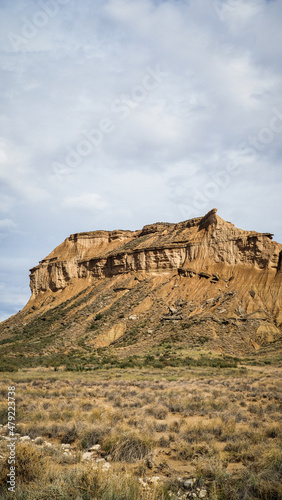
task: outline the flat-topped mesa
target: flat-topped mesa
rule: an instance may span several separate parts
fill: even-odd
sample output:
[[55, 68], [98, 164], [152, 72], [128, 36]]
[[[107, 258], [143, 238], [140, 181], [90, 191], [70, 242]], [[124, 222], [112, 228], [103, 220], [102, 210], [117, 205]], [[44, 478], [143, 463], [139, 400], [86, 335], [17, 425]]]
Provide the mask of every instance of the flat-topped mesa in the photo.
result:
[[96, 231], [73, 234], [47, 256], [35, 268], [31, 269], [30, 280], [30, 285], [33, 296], [48, 290], [55, 292], [64, 289], [74, 280], [93, 280], [111, 277], [120, 274], [141, 272], [146, 273], [166, 273], [193, 268], [197, 272], [205, 271], [211, 274], [225, 266], [227, 275], [232, 274], [234, 266], [247, 266], [275, 274], [282, 269], [282, 245], [270, 240], [273, 236], [269, 233], [260, 233], [238, 229], [232, 224], [221, 219], [217, 214], [217, 209], [213, 209], [204, 216], [175, 224], [171, 223], [157, 223], [144, 226], [143, 230], [135, 231], [118, 230], [114, 231]]

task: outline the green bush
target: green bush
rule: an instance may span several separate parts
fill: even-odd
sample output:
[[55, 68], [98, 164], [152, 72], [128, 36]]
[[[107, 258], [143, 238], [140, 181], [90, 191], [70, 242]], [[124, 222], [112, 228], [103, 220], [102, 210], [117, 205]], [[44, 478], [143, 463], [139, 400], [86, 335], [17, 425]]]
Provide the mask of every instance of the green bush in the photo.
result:
[[102, 319], [103, 318], [103, 314], [99, 313], [98, 313], [95, 318], [95, 321], [98, 321]]

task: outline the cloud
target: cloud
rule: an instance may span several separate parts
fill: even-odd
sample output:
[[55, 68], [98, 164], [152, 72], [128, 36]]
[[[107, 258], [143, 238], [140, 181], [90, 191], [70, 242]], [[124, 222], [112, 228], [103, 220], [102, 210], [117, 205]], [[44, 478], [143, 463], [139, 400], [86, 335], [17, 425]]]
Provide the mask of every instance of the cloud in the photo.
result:
[[71, 197], [66, 199], [62, 202], [62, 207], [67, 208], [75, 209], [90, 210], [102, 210], [109, 207], [109, 203], [105, 200], [99, 194], [91, 193], [85, 193], [80, 195]]
[[[17, 263], [22, 257], [31, 265], [45, 256], [70, 233], [95, 229], [136, 228], [157, 220], [175, 221], [202, 214], [217, 205], [221, 216], [241, 226], [248, 223], [251, 228], [261, 225], [282, 241], [280, 222], [281, 202], [281, 154], [282, 98], [281, 94], [282, 0], [220, 0], [195, 2], [168, 0], [116, 0], [75, 2], [54, 0], [55, 15], [50, 15], [42, 27], [38, 15], [48, 1], [16, 0], [12, 2], [0, 2], [1, 85], [0, 154], [0, 193], [1, 263], [8, 254], [15, 264], [5, 279], [6, 287], [11, 279], [15, 287], [24, 283], [28, 293], [28, 270], [17, 270]], [[71, 147], [77, 155], [86, 131], [100, 138], [105, 119], [113, 123], [112, 132], [102, 132], [102, 139], [70, 166], [66, 160]], [[240, 166], [240, 175], [232, 175], [222, 187], [218, 183], [231, 164]], [[10, 32], [23, 37], [28, 23], [30, 34], [17, 50], [11, 43]], [[159, 70], [165, 74], [162, 79], [148, 78], [148, 67], [157, 75]], [[65, 165], [66, 169], [54, 170], [54, 163]]]
[[3, 238], [7, 238], [9, 234], [9, 233], [13, 233], [18, 232], [17, 227], [17, 226], [13, 220], [6, 218], [4, 219], [0, 219], [0, 240], [3, 240]]
[[10, 219], [0, 219], [0, 230], [2, 229], [6, 229], [11, 230], [16, 228], [16, 224]]
[[9, 212], [10, 212], [14, 204], [13, 198], [10, 196], [6, 194], [2, 193], [0, 200], [0, 212], [4, 213]]
[[18, 312], [23, 306], [29, 300], [30, 294], [26, 288], [20, 287], [6, 284], [0, 283], [0, 322], [3, 321], [12, 315]]

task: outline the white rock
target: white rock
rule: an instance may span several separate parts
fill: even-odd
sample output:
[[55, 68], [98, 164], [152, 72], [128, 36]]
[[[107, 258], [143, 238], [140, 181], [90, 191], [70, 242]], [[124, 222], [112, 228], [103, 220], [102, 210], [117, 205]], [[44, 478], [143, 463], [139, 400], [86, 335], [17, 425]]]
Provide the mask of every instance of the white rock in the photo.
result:
[[151, 483], [154, 483], [155, 484], [159, 482], [160, 481], [160, 477], [158, 476], [153, 476], [151, 479]]
[[82, 455], [82, 456], [81, 460], [84, 461], [90, 461], [93, 457], [93, 453], [91, 452], [84, 452]]
[[137, 320], [138, 318], [138, 316], [136, 315], [131, 315], [127, 318], [130, 320]]
[[97, 461], [93, 462], [92, 463], [92, 468], [95, 470], [99, 469], [100, 470], [104, 472], [106, 472], [110, 469], [111, 465], [107, 462], [103, 463], [105, 464], [97, 463], [95, 462]]
[[27, 442], [31, 441], [31, 438], [28, 436], [23, 436], [19, 438], [19, 441], [22, 442]]
[[199, 494], [199, 498], [205, 498], [207, 495], [207, 490], [203, 489], [204, 490], [201, 490]]
[[37, 437], [34, 439], [34, 443], [39, 445], [44, 444], [44, 439], [41, 437]]
[[99, 444], [97, 444], [88, 449], [89, 452], [99, 452], [101, 448], [101, 445]]
[[147, 484], [143, 479], [139, 477], [138, 479], [141, 484], [144, 488], [148, 485]]
[[192, 478], [191, 479], [185, 480], [183, 484], [184, 488], [188, 489], [192, 489], [192, 488], [194, 485], [196, 481], [196, 479]]

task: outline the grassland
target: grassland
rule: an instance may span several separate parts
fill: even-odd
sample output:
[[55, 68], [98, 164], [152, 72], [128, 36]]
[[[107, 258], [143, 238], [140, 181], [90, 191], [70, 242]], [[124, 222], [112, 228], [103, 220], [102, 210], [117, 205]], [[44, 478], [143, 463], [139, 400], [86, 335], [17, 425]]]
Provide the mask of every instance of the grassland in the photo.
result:
[[[277, 364], [256, 366], [249, 364], [244, 366], [234, 359], [226, 363], [196, 362], [157, 367], [156, 360], [162, 354], [156, 350], [146, 364], [136, 361], [122, 367], [105, 363], [90, 371], [70, 371], [60, 368], [30, 368], [11, 373], [1, 373], [0, 435], [0, 499], [14, 499], [137, 500], [200, 498], [224, 500], [282, 499], [281, 393], [281, 369]], [[7, 492], [7, 391], [10, 384], [16, 387], [16, 416], [18, 437], [16, 451], [16, 494]], [[100, 445], [99, 452], [85, 453], [96, 445]], [[199, 356], [198, 359], [213, 359]]]

